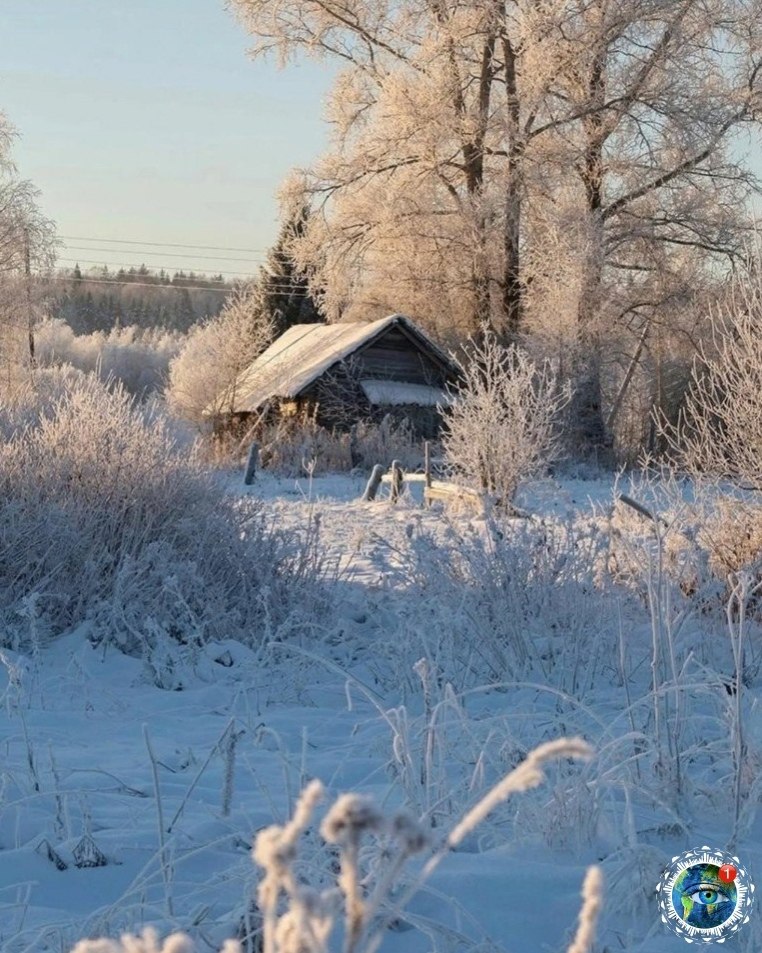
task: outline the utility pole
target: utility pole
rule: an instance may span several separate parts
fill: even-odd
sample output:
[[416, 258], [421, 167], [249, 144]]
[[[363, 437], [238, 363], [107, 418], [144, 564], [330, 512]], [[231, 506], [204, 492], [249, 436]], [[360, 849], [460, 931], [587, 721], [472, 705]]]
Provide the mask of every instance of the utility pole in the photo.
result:
[[29, 233], [28, 227], [24, 227], [24, 259], [28, 333], [28, 340], [30, 364], [31, 369], [33, 372], [37, 365], [35, 351], [34, 326], [34, 318], [31, 283], [32, 285]]

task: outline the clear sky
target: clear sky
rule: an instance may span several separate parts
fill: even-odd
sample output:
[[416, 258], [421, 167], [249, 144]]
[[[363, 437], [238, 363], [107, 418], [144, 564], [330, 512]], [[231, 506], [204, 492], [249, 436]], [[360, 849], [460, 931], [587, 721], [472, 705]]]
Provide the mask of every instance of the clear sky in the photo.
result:
[[[68, 247], [61, 249], [60, 264], [103, 262], [213, 271], [253, 272], [278, 230], [276, 190], [291, 167], [307, 165], [327, 144], [327, 129], [320, 116], [332, 73], [328, 66], [309, 62], [280, 71], [273, 62], [252, 63], [245, 52], [250, 40], [220, 0], [0, 0], [0, 107], [23, 134], [15, 153], [21, 172], [41, 188], [43, 209], [55, 222]], [[190, 244], [254, 250], [237, 252], [128, 245], [125, 241]], [[752, 153], [754, 167], [762, 174], [758, 136], [753, 136], [743, 150]]]
[[[278, 70], [275, 63], [254, 63], [245, 55], [250, 39], [219, 0], [0, 0], [0, 107], [22, 135], [13, 152], [21, 172], [42, 190], [42, 206], [70, 247], [59, 251], [62, 258], [106, 262], [213, 271], [253, 272], [278, 231], [276, 191], [291, 167], [307, 165], [327, 144], [327, 131], [320, 114], [331, 76], [328, 67], [310, 63]], [[125, 240], [191, 244], [255, 250], [243, 253], [207, 250], [198, 254], [228, 257], [223, 262], [191, 257], [196, 251], [123, 244]], [[121, 243], [110, 245], [102, 239], [117, 239]], [[86, 245], [98, 253], [79, 250]]]

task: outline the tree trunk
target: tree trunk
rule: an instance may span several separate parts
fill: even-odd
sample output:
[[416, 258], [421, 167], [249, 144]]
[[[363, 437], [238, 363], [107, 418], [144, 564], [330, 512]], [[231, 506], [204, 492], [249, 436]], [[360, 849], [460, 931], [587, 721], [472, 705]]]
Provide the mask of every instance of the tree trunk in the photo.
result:
[[[581, 448], [598, 456], [610, 450], [612, 441], [605, 425], [602, 403], [600, 311], [602, 304], [604, 237], [603, 202], [604, 180], [603, 148], [606, 136], [602, 111], [594, 111], [583, 120], [585, 144], [582, 160], [582, 177], [585, 191], [588, 232], [588, 244], [584, 250], [583, 279], [577, 317], [578, 329], [577, 392], [574, 403]], [[590, 106], [603, 106], [606, 92], [606, 61], [607, 51], [604, 46], [594, 57], [591, 66], [588, 89]]]
[[520, 110], [516, 66], [516, 54], [509, 37], [504, 33], [502, 40], [504, 63], [504, 77], [506, 88], [508, 127], [508, 182], [505, 199], [504, 264], [502, 305], [505, 339], [515, 341], [522, 329], [524, 313], [524, 290], [521, 272], [521, 252], [520, 245], [522, 202], [522, 169], [524, 154], [524, 144], [520, 127]]

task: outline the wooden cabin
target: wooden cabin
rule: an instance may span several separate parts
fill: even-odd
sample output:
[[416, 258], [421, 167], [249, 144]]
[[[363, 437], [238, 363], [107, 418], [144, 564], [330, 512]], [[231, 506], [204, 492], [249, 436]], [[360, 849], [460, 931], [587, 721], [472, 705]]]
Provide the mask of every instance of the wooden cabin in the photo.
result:
[[458, 378], [457, 364], [406, 316], [396, 314], [370, 323], [294, 325], [282, 335], [238, 377], [229, 401], [235, 423], [246, 427], [259, 416], [275, 413], [286, 417], [312, 413], [322, 426], [347, 430], [357, 421], [380, 419], [389, 414], [397, 418], [408, 418], [418, 436], [436, 437], [441, 423], [438, 408], [449, 403], [448, 385]]

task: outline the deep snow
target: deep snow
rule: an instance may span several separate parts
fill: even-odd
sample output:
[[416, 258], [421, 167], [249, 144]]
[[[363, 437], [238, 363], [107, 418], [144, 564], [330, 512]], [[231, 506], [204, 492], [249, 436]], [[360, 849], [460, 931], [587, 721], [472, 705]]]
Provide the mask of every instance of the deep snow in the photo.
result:
[[[583, 734], [604, 752], [598, 769], [565, 766], [540, 791], [518, 796], [447, 860], [409, 909], [416, 931], [403, 924], [389, 935], [383, 948], [391, 953], [494, 948], [512, 953], [564, 951], [574, 928], [585, 866], [601, 860], [610, 883], [599, 953], [669, 953], [682, 945], [661, 926], [649, 891], [669, 857], [683, 849], [727, 838], [727, 822], [719, 812], [692, 813], [690, 830], [680, 829], [667, 807], [605, 782], [628, 757], [623, 691], [612, 675], [608, 688], [574, 699], [546, 692], [541, 684], [516, 685], [448, 699], [440, 684], [441, 740], [435, 764], [419, 762], [423, 701], [415, 675], [391, 688], [383, 674], [392, 671], [387, 635], [404, 623], [421, 625], [405, 568], [406, 542], [426, 531], [445, 539], [451, 525], [438, 511], [421, 509], [415, 491], [393, 509], [385, 500], [361, 505], [363, 476], [332, 476], [294, 481], [261, 475], [253, 488], [243, 488], [240, 473], [221, 476], [229, 492], [261, 495], [283, 527], [319, 518], [322, 544], [335, 569], [330, 613], [299, 641], [253, 650], [236, 643], [212, 643], [184, 663], [181, 692], [157, 689], [145, 665], [108, 647], [92, 648], [82, 627], [25, 658], [4, 651], [0, 675], [0, 949], [4, 952], [68, 950], [77, 939], [156, 925], [161, 933], [180, 928], [193, 934], [201, 950], [213, 948], [249, 919], [257, 874], [248, 852], [257, 829], [285, 818], [305, 780], [318, 776], [334, 794], [353, 789], [420, 812], [433, 808], [440, 829], [450, 826], [489, 783], [510, 768], [533, 743], [562, 729]], [[550, 520], [589, 513], [611, 499], [607, 481], [564, 480], [535, 486], [523, 502]], [[314, 833], [306, 845], [303, 875], [321, 882], [331, 862]], [[762, 835], [758, 821], [738, 848], [748, 866], [762, 878]], [[74, 852], [87, 835], [104, 855], [106, 866], [77, 869]], [[223, 817], [226, 755], [235, 732], [233, 788], [229, 813]], [[750, 697], [749, 736], [761, 743], [760, 710]], [[727, 950], [751, 950], [751, 932], [726, 944]], [[146, 730], [157, 760], [158, 802], [145, 735]], [[695, 758], [696, 786], [712, 773]], [[159, 804], [162, 812], [164, 845], [158, 840]]]

